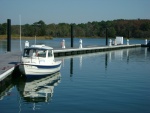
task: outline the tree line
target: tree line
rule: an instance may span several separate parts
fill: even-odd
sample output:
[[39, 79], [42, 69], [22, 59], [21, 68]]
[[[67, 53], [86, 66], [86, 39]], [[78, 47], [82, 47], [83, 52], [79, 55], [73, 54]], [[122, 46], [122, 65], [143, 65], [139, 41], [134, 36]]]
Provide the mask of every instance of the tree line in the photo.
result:
[[[131, 20], [117, 19], [119, 20], [106, 21], [102, 21], [98, 22], [96, 21], [78, 24], [73, 23], [73, 24], [64, 23], [54, 24], [55, 23], [49, 24], [45, 24], [45, 22], [41, 20], [32, 24], [29, 24], [21, 25], [22, 31], [21, 29], [22, 35], [23, 36], [30, 37], [37, 36], [41, 36], [60, 37], [70, 37], [71, 33], [71, 25], [73, 25], [74, 31], [74, 37], [105, 37], [106, 35], [106, 27], [108, 30], [108, 37], [112, 37], [121, 36], [128, 38], [150, 38], [150, 20], [148, 19], [141, 19]], [[11, 28], [12, 35], [19, 35], [20, 33], [20, 25], [12, 25]], [[4, 23], [0, 24], [0, 35], [6, 35], [7, 31], [7, 23]]]

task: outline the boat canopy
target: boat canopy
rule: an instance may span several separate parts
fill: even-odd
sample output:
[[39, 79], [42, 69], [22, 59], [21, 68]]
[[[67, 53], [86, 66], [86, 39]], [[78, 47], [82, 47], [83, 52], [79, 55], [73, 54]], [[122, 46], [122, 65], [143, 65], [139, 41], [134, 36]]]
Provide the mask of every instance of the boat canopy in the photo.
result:
[[[29, 48], [42, 49], [54, 49], [52, 47], [46, 46], [42, 44], [43, 45], [33, 45], [30, 47]], [[26, 47], [26, 49], [27, 49], [27, 48]]]
[[33, 46], [24, 49], [23, 57], [32, 57], [30, 56], [35, 57], [46, 57], [47, 52], [48, 50], [48, 57], [54, 56], [53, 55], [53, 49], [54, 48], [43, 45], [31, 45]]

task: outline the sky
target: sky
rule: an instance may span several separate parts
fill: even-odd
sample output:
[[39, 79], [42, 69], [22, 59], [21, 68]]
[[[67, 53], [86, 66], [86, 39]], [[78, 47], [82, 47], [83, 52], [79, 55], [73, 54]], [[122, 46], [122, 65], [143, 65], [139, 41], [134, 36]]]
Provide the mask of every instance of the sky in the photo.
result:
[[120, 19], [150, 19], [150, 0], [0, 0], [0, 24], [2, 23], [6, 23], [7, 19], [11, 19], [11, 24], [14, 25], [19, 25], [20, 23], [20, 17], [21, 19], [21, 24], [32, 24], [41, 20], [42, 20], [47, 24], [56, 23], [54, 24], [63, 23], [75, 23], [77, 24], [91, 22], [96, 21], [101, 22], [99, 21], [104, 21]]

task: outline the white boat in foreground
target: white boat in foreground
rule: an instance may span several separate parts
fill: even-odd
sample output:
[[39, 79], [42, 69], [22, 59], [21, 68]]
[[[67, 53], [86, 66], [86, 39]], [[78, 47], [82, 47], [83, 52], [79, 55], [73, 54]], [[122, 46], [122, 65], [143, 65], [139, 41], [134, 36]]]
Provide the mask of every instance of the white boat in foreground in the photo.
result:
[[33, 45], [30, 47], [25, 48], [21, 59], [21, 64], [19, 65], [19, 69], [21, 73], [27, 76], [42, 75], [49, 75], [57, 72], [60, 71], [61, 67], [61, 61], [55, 61], [54, 57], [53, 48], [48, 46], [42, 45]]

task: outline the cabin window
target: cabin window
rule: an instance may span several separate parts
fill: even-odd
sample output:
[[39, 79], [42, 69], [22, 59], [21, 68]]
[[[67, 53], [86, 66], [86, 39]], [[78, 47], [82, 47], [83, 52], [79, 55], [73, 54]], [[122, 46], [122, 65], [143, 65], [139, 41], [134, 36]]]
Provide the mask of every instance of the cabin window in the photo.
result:
[[52, 50], [48, 50], [48, 57], [52, 57]]
[[24, 50], [24, 52], [23, 56], [25, 57], [29, 57], [29, 50]]
[[35, 57], [36, 56], [36, 52], [38, 52], [34, 49], [25, 49], [24, 52], [23, 56], [25, 57], [29, 57], [34, 56]]
[[32, 49], [25, 49], [24, 51], [24, 55], [22, 56], [27, 57], [46, 57], [46, 50], [42, 50]]
[[46, 50], [39, 50], [37, 53], [37, 57], [46, 57]]

